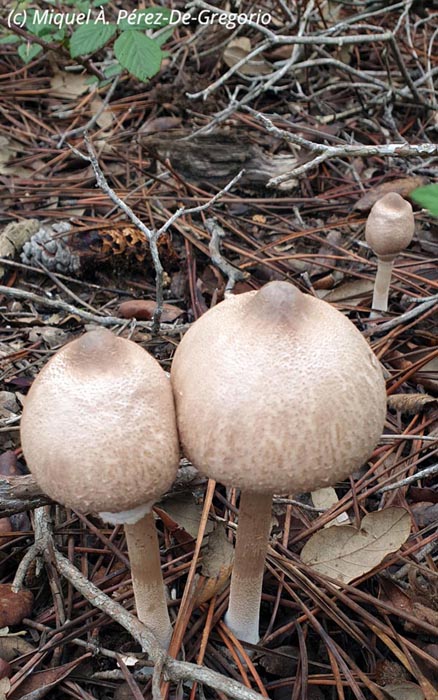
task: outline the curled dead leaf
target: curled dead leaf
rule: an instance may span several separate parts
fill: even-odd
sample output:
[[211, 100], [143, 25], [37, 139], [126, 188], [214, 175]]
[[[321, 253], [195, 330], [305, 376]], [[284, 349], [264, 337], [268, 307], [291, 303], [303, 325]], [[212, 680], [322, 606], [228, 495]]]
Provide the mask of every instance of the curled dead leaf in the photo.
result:
[[[119, 309], [119, 313], [122, 318], [135, 318], [139, 320], [151, 320], [156, 308], [156, 302], [149, 300], [130, 300], [120, 304]], [[169, 323], [174, 321], [182, 315], [184, 311], [178, 307], [170, 304], [163, 304], [163, 310], [161, 320], [164, 323], [168, 322]]]
[[421, 412], [427, 406], [431, 404], [436, 404], [438, 401], [437, 399], [427, 394], [420, 394], [416, 393], [414, 394], [393, 394], [388, 397], [388, 408], [399, 411], [406, 414], [414, 415]]
[[24, 617], [30, 616], [33, 608], [33, 595], [30, 590], [22, 588], [17, 593], [13, 592], [11, 584], [0, 584], [0, 627], [5, 627], [19, 624]]
[[209, 600], [215, 595], [221, 593], [227, 584], [231, 574], [234, 558], [234, 548], [227, 538], [224, 524], [219, 524], [214, 531], [210, 534], [208, 544], [203, 553], [201, 573], [206, 579], [198, 586], [196, 598], [196, 604], [200, 604]]
[[308, 540], [301, 553], [302, 561], [320, 573], [344, 583], [348, 583], [371, 570], [381, 562], [388, 554], [398, 550], [409, 536], [411, 525], [409, 513], [405, 509], [393, 507], [366, 515], [363, 519], [359, 530], [349, 525], [325, 529], [318, 531]]
[[366, 192], [354, 205], [354, 209], [363, 212], [368, 211], [381, 197], [390, 192], [394, 192], [399, 194], [403, 197], [408, 197], [411, 191], [425, 184], [427, 181], [424, 177], [418, 176], [411, 176], [413, 177], [399, 178], [383, 183]]
[[[228, 43], [223, 53], [223, 59], [226, 65], [231, 68], [251, 53], [252, 49], [249, 37], [237, 37]], [[255, 76], [265, 75], [272, 72], [273, 66], [259, 55], [250, 59], [238, 69], [242, 75]]]

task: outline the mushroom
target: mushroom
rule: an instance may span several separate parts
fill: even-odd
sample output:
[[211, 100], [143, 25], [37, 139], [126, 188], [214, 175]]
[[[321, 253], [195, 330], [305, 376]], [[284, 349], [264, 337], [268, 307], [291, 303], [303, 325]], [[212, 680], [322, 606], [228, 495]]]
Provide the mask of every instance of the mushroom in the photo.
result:
[[385, 195], [374, 204], [368, 217], [365, 230], [366, 241], [378, 258], [378, 264], [373, 295], [371, 318], [378, 316], [375, 311], [387, 311], [388, 305], [388, 299], [393, 263], [396, 256], [408, 246], [412, 239], [414, 233], [415, 223], [411, 204], [402, 198], [398, 193], [390, 192]]
[[62, 504], [82, 512], [98, 512], [103, 519], [115, 523], [124, 523], [131, 566], [131, 573], [138, 618], [151, 630], [163, 647], [167, 648], [172, 634], [161, 570], [158, 541], [151, 506], [171, 485], [176, 475], [179, 461], [179, 447], [171, 385], [165, 373], [154, 358], [133, 342], [115, 336], [107, 329], [92, 330], [66, 345], [53, 356], [34, 381], [26, 399], [21, 424], [22, 447], [27, 464], [41, 487], [50, 497]]
[[378, 360], [354, 325], [341, 313], [323, 301], [304, 294], [288, 282], [271, 282], [259, 290], [229, 297], [199, 318], [188, 331], [176, 351], [171, 370], [180, 436], [186, 456], [206, 475], [223, 483], [241, 489], [235, 560], [232, 576], [229, 606], [225, 621], [238, 639], [257, 644], [259, 637], [259, 615], [264, 564], [271, 525], [272, 493], [298, 493], [329, 485], [345, 477], [366, 461], [380, 437], [386, 413], [385, 385]]

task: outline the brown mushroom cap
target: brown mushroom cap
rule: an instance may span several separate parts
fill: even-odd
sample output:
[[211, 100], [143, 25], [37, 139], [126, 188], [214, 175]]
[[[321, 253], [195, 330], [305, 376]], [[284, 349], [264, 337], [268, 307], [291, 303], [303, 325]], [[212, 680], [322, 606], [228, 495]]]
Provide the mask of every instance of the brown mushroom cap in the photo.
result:
[[170, 382], [156, 360], [135, 343], [115, 336], [108, 329], [92, 330], [63, 347], [46, 365], [35, 380], [26, 399], [21, 424], [22, 445], [27, 464], [43, 490], [56, 501], [80, 511], [101, 511], [118, 512], [132, 509], [157, 499], [172, 484], [178, 467], [179, 449], [173, 400]]
[[351, 322], [327, 303], [304, 294], [287, 282], [271, 282], [257, 292], [250, 292], [229, 298], [204, 314], [189, 330], [178, 347], [173, 362], [171, 376], [176, 401], [178, 426], [184, 450], [193, 463], [207, 475], [225, 484], [252, 491], [302, 492], [332, 483], [352, 472], [368, 458], [380, 436], [386, 413], [385, 385], [379, 363], [366, 342]]
[[390, 192], [377, 201], [372, 208], [366, 223], [365, 234], [367, 242], [376, 255], [383, 258], [387, 256], [394, 257], [407, 247], [411, 241], [414, 233], [415, 223], [411, 204], [401, 197], [398, 193]]

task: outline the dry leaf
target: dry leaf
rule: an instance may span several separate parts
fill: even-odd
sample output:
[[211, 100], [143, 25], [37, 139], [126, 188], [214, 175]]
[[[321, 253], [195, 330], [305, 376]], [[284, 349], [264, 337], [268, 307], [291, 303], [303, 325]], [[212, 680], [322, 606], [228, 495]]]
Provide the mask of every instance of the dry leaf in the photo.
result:
[[[189, 534], [191, 538], [196, 539], [198, 533], [200, 521], [203, 509], [203, 506], [197, 503], [191, 493], [185, 493], [174, 495], [166, 499], [160, 503], [159, 507], [155, 506], [156, 513], [161, 514], [161, 511], [168, 514], [175, 522]], [[213, 530], [214, 526], [213, 522], [207, 521], [205, 533], [208, 534]]]
[[409, 682], [404, 682], [402, 683], [387, 685], [381, 688], [385, 695], [391, 700], [425, 700], [424, 694], [421, 688], [416, 684]]
[[358, 303], [362, 300], [363, 297], [371, 293], [374, 287], [374, 280], [358, 279], [343, 283], [331, 290], [320, 290], [318, 293], [318, 297], [322, 298], [326, 301], [333, 302], [339, 302], [348, 300], [349, 304]]
[[[119, 309], [119, 313], [122, 318], [135, 318], [139, 320], [151, 320], [156, 308], [156, 302], [149, 300], [130, 300], [120, 304]], [[163, 311], [161, 317], [161, 321], [164, 323], [174, 321], [185, 312], [177, 306], [165, 303], [163, 306]]]
[[297, 666], [297, 661], [300, 656], [300, 652], [298, 647], [284, 645], [268, 651], [260, 656], [259, 661], [260, 665], [269, 673], [277, 676], [281, 678], [291, 677], [295, 674]]
[[8, 678], [4, 678], [0, 680], [0, 700], [6, 700], [7, 694], [9, 691], [11, 686], [10, 682]]
[[433, 403], [437, 404], [437, 399], [427, 394], [419, 394], [393, 394], [388, 397], [388, 408], [412, 415], [419, 413], [429, 404]]
[[80, 74], [76, 74], [64, 72], [57, 72], [50, 80], [51, 87], [49, 94], [53, 96], [68, 100], [73, 100], [88, 91], [91, 87], [88, 83], [89, 77], [86, 73]]
[[355, 204], [353, 208], [356, 210], [366, 212], [373, 206], [375, 202], [389, 192], [395, 192], [404, 197], [408, 197], [411, 191], [425, 184], [427, 181], [424, 177], [418, 176], [412, 176], [414, 177], [401, 178], [386, 182], [366, 192]]
[[100, 113], [97, 119], [97, 123], [102, 129], [109, 130], [113, 125], [115, 121], [114, 115], [110, 107], [107, 106], [103, 109], [104, 102], [100, 96], [96, 96], [90, 103], [90, 109], [93, 116], [100, 112]]
[[409, 514], [405, 509], [393, 507], [366, 515], [362, 521], [360, 531], [351, 526], [341, 526], [318, 531], [308, 540], [301, 553], [301, 560], [322, 574], [338, 580], [344, 583], [348, 583], [371, 570], [381, 562], [387, 554], [398, 550], [408, 537], [410, 533], [411, 523]]
[[[339, 499], [334, 488], [332, 487], [324, 487], [311, 492], [311, 497], [315, 507], [321, 510], [327, 510], [337, 503]], [[323, 526], [326, 528], [335, 525], [342, 525], [350, 522], [347, 513], [343, 512]]]
[[53, 668], [51, 668], [41, 671], [34, 672], [24, 680], [14, 692], [8, 696], [8, 700], [38, 700], [46, 695], [52, 689], [63, 680], [85, 660], [90, 657], [92, 653], [87, 653], [72, 662]]
[[[246, 37], [239, 37], [230, 41], [227, 45], [223, 53], [223, 59], [226, 65], [231, 68], [244, 58], [250, 54], [252, 50], [250, 38]], [[245, 64], [240, 67], [238, 72], [243, 75], [254, 76], [266, 75], [272, 72], [273, 66], [260, 56], [256, 56], [255, 58], [248, 60]]]
[[0, 627], [2, 627], [19, 624], [23, 618], [31, 615], [33, 607], [33, 595], [31, 591], [23, 588], [16, 593], [13, 592], [10, 584], [0, 584]]
[[4, 633], [3, 629], [0, 638], [0, 657], [7, 661], [11, 661], [19, 656], [31, 653], [35, 651], [35, 647], [29, 642], [19, 636], [24, 633]]
[[221, 593], [227, 584], [231, 574], [234, 558], [234, 548], [227, 538], [224, 524], [219, 524], [214, 531], [210, 534], [207, 546], [203, 552], [203, 556], [201, 572], [206, 578], [201, 587], [197, 589], [196, 602], [198, 605], [209, 600], [215, 595]]
[[[13, 222], [7, 225], [0, 234], [0, 257], [12, 259], [20, 252], [24, 244], [35, 234], [39, 227], [39, 222], [35, 219], [23, 220], [25, 221]], [[5, 270], [4, 266], [0, 266], [0, 279], [4, 274]]]

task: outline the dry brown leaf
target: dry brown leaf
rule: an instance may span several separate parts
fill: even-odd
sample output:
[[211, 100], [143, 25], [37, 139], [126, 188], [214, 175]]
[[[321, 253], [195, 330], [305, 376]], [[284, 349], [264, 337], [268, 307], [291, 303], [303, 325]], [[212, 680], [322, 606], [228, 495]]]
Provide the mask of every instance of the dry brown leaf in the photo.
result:
[[[149, 300], [130, 300], [121, 303], [119, 307], [119, 313], [122, 318], [135, 318], [139, 320], [152, 320], [156, 307], [156, 302]], [[174, 305], [164, 303], [161, 318], [162, 323], [169, 323], [174, 321], [182, 315], [185, 311]]]
[[73, 100], [88, 91], [92, 87], [88, 84], [89, 76], [86, 74], [76, 74], [64, 72], [56, 72], [50, 82], [51, 87], [49, 94], [52, 96], [59, 97], [66, 100]]
[[35, 648], [32, 644], [20, 636], [23, 633], [5, 633], [5, 630], [2, 630], [0, 636], [0, 657], [7, 661], [13, 661], [16, 657], [34, 652]]
[[[191, 493], [182, 493], [170, 497], [161, 502], [159, 506], [154, 509], [158, 512], [163, 511], [172, 517], [172, 519], [191, 536], [191, 538], [196, 539], [198, 533], [200, 521], [203, 509], [203, 506], [197, 503]], [[213, 531], [214, 525], [211, 521], [207, 521], [205, 533], [207, 534]]]
[[[39, 227], [39, 222], [35, 219], [23, 220], [25, 221], [13, 222], [7, 225], [0, 234], [0, 257], [12, 259], [20, 252], [24, 244], [35, 234]], [[0, 279], [4, 274], [5, 268], [0, 265]]]
[[260, 665], [269, 673], [284, 678], [292, 676], [295, 674], [297, 666], [297, 661], [300, 656], [300, 652], [298, 647], [284, 645], [271, 650], [269, 650], [260, 656], [259, 661]]
[[411, 524], [409, 513], [404, 509], [395, 507], [368, 514], [363, 518], [360, 530], [350, 526], [341, 526], [318, 531], [308, 540], [301, 553], [301, 560], [322, 574], [338, 580], [344, 583], [348, 583], [371, 570], [381, 562], [387, 554], [398, 550], [408, 537], [410, 532]]
[[231, 574], [234, 558], [234, 548], [230, 541], [227, 539], [225, 526], [221, 522], [210, 535], [208, 540], [208, 544], [203, 553], [201, 572], [206, 578], [201, 587], [197, 589], [196, 602], [198, 605], [209, 600], [215, 595], [221, 593], [227, 584]]
[[2, 678], [0, 681], [0, 700], [6, 700], [7, 694], [9, 691], [11, 686], [10, 682], [8, 678]]
[[375, 202], [389, 192], [395, 192], [404, 197], [408, 197], [411, 191], [425, 184], [427, 181], [424, 177], [418, 176], [411, 176], [413, 177], [401, 178], [383, 183], [368, 191], [356, 202], [353, 208], [356, 210], [366, 212], [373, 206]]
[[10, 584], [0, 584], [0, 627], [10, 626], [19, 624], [23, 618], [31, 615], [33, 607], [33, 595], [30, 590], [22, 588], [17, 593], [13, 592]]
[[[315, 507], [322, 510], [327, 510], [337, 503], [339, 499], [334, 488], [332, 487], [324, 487], [311, 492], [311, 497]], [[335, 525], [342, 525], [348, 523], [349, 519], [347, 513], [344, 512], [324, 525], [325, 528]]]
[[112, 127], [115, 122], [115, 117], [110, 107], [106, 106], [103, 110], [104, 102], [100, 96], [96, 96], [90, 103], [90, 107], [91, 113], [94, 117], [99, 111], [100, 113], [96, 120], [98, 125], [103, 129], [108, 130]]
[[353, 304], [355, 300], [358, 304], [363, 297], [371, 293], [374, 287], [374, 281], [365, 279], [355, 279], [357, 280], [348, 281], [341, 284], [334, 289], [327, 291], [322, 289], [318, 294], [318, 296], [326, 301], [333, 302], [338, 302], [348, 300], [349, 304]]
[[26, 678], [12, 694], [8, 695], [8, 700], [38, 700], [46, 695], [52, 689], [63, 680], [86, 659], [90, 657], [92, 653], [87, 653], [72, 662], [57, 667], [35, 672]]
[[394, 394], [388, 397], [388, 408], [399, 411], [402, 413], [411, 414], [413, 415], [421, 412], [429, 404], [437, 403], [437, 399], [427, 394], [419, 394]]
[[[223, 53], [223, 59], [226, 65], [230, 68], [234, 66], [241, 60], [250, 54], [252, 50], [250, 38], [246, 37], [239, 37], [230, 41], [227, 45]], [[249, 60], [239, 68], [239, 73], [250, 76], [266, 75], [272, 72], [273, 68], [264, 58], [258, 56]]]
[[402, 683], [387, 685], [381, 688], [385, 695], [391, 700], [425, 700], [424, 694], [421, 688], [415, 684], [407, 681]]

